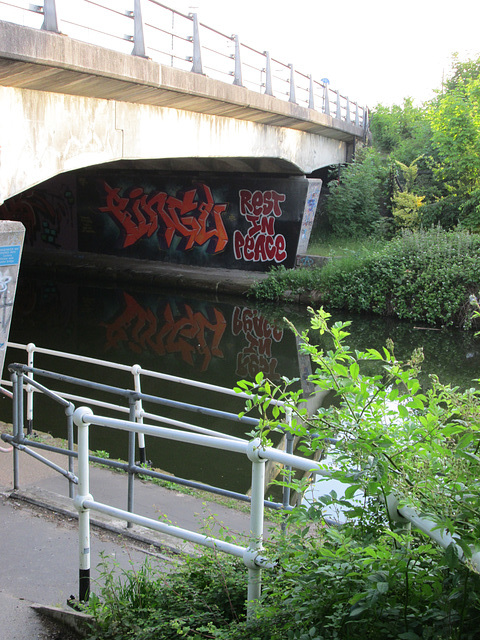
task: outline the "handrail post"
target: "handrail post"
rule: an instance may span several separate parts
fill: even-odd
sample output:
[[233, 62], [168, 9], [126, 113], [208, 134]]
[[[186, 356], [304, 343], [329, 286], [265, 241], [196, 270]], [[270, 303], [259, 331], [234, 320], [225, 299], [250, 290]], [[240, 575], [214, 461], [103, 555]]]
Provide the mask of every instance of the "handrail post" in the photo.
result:
[[[33, 386], [27, 383], [26, 387], [27, 399], [26, 407], [27, 429], [27, 434], [31, 435], [33, 431], [33, 420], [34, 390]], [[34, 353], [36, 347], [34, 343], [29, 343], [26, 348], [27, 352], [27, 366], [33, 369], [34, 365]], [[34, 379], [33, 372], [31, 371], [27, 373], [27, 379]]]
[[308, 105], [310, 109], [314, 109], [315, 107], [314, 92], [314, 88], [313, 77], [310, 73], [309, 80], [309, 100]]
[[140, 57], [146, 57], [146, 52], [144, 30], [144, 23], [142, 11], [142, 0], [134, 0], [134, 46], [131, 54]]
[[251, 514], [250, 515], [250, 538], [249, 545], [244, 557], [244, 561], [248, 568], [247, 611], [247, 619], [251, 619], [261, 594], [261, 568], [255, 564], [255, 559], [262, 549], [263, 545], [265, 474], [265, 459], [260, 458], [259, 451], [261, 444], [260, 439], [255, 439], [248, 444], [247, 455], [252, 464]]
[[[292, 416], [292, 407], [286, 407], [286, 416], [287, 432], [285, 435], [285, 453], [289, 454], [293, 454], [293, 449], [294, 437], [291, 432]], [[290, 504], [290, 486], [284, 485], [283, 488], [283, 507], [286, 509]], [[288, 484], [291, 479], [292, 466], [285, 466], [285, 470], [284, 481]]]
[[[146, 456], [145, 437], [143, 433], [138, 433], [139, 460], [140, 464], [146, 464], [147, 462]], [[134, 386], [135, 390], [139, 395], [141, 392], [141, 366], [137, 364], [132, 366], [132, 373], [134, 377]], [[135, 421], [140, 424], [143, 424], [143, 407], [141, 398], [135, 401]]]
[[358, 101], [355, 106], [356, 107], [355, 112], [355, 125], [358, 126], [359, 126], [359, 108]]
[[346, 116], [345, 120], [348, 124], [349, 123], [351, 122], [350, 107], [350, 101], [348, 97], [347, 96], [346, 111]]
[[341, 120], [341, 107], [340, 94], [338, 90], [337, 89], [336, 96], [337, 94], [336, 103], [336, 118], [340, 120]]
[[241, 54], [240, 41], [238, 35], [234, 35], [235, 49], [235, 64], [234, 79], [233, 84], [239, 86], [243, 86], [242, 75]]
[[[16, 371], [11, 371], [11, 377], [13, 392], [12, 415], [13, 430], [14, 442], [18, 443], [20, 442], [19, 431], [19, 421], [18, 408], [19, 404], [18, 397], [19, 392], [18, 375]], [[18, 448], [14, 446], [13, 451], [13, 482], [14, 490], [19, 490], [19, 453]]]
[[327, 83], [325, 83], [324, 88], [324, 112], [326, 115], [330, 115], [330, 104], [329, 91], [329, 87]]
[[295, 81], [295, 75], [294, 68], [293, 64], [289, 64], [290, 72], [290, 87], [289, 98], [289, 102], [296, 104]]
[[270, 54], [267, 50], [264, 54], [266, 57], [266, 67], [265, 71], [266, 75], [265, 82], [265, 95], [273, 96], [272, 76], [271, 63], [271, 59]]
[[51, 32], [60, 33], [58, 28], [58, 24], [56, 4], [56, 0], [44, 0], [44, 8], [43, 6], [44, 20], [41, 29], [46, 30]]
[[[71, 402], [68, 407], [64, 410], [67, 417], [67, 445], [69, 451], [73, 451], [74, 443], [74, 429], [73, 420], [74, 406]], [[74, 484], [72, 480], [74, 473], [74, 458], [71, 454], [68, 457], [68, 469], [70, 475], [68, 479], [69, 483], [69, 498], [74, 499]]]
[[77, 494], [74, 500], [74, 504], [78, 511], [79, 519], [79, 601], [84, 602], [88, 601], [90, 589], [90, 510], [84, 507], [84, 501], [88, 500], [92, 500], [89, 487], [89, 427], [87, 422], [83, 419], [85, 415], [92, 415], [93, 412], [88, 407], [81, 407], [75, 411], [73, 418], [78, 430], [78, 436], [77, 440], [78, 448], [78, 483]]
[[203, 68], [201, 54], [200, 34], [199, 27], [198, 17], [196, 13], [192, 13], [194, 14], [190, 14], [193, 22], [193, 55], [192, 59], [193, 61], [192, 72], [203, 75]]
[[[127, 512], [134, 513], [134, 483], [135, 473], [132, 468], [135, 466], [135, 432], [130, 431], [128, 435], [128, 482], [127, 505]], [[131, 422], [135, 422], [136, 406], [136, 401], [130, 396], [130, 412], [129, 419]], [[131, 522], [127, 522], [127, 528], [131, 528], [133, 526]]]

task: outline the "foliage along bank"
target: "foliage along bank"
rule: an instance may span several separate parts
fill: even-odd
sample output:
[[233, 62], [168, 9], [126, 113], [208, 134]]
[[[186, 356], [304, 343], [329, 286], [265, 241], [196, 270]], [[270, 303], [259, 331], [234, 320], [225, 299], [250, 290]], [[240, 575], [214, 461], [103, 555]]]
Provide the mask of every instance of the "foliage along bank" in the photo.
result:
[[289, 270], [278, 268], [271, 271], [267, 279], [254, 285], [250, 294], [260, 300], [275, 300], [300, 295], [328, 308], [337, 308], [355, 312], [371, 313], [434, 325], [467, 328], [471, 322], [470, 294], [477, 294], [480, 289], [480, 236], [466, 231], [444, 231], [438, 227], [424, 231], [404, 232], [378, 250], [365, 252], [332, 261], [322, 268]]
[[[311, 381], [315, 388], [332, 393], [332, 403], [323, 403], [313, 416], [307, 414], [301, 390], [293, 392], [287, 378], [276, 384], [259, 374], [254, 382], [240, 381], [237, 389], [252, 394], [246, 409], [260, 416], [260, 428], [254, 435], [268, 445], [270, 433], [280, 428], [271, 399], [283, 400], [293, 413], [291, 431], [299, 440], [299, 449], [307, 455], [323, 453], [325, 466], [345, 489], [342, 495], [318, 487], [317, 495], [289, 515], [286, 530], [276, 527], [264, 551], [279, 562], [273, 573], [263, 571], [264, 585], [261, 601], [253, 619], [245, 620], [245, 565], [214, 551], [188, 558], [173, 572], [148, 567], [114, 576], [109, 563], [103, 565], [104, 587], [90, 599], [89, 611], [96, 617], [89, 640], [162, 640], [215, 638], [225, 640], [443, 640], [476, 640], [480, 621], [480, 582], [478, 572], [478, 542], [480, 530], [480, 486], [478, 478], [480, 435], [480, 394], [474, 388], [461, 393], [433, 377], [430, 389], [423, 390], [417, 377], [422, 360], [421, 350], [414, 352], [407, 363], [397, 361], [393, 342], [381, 350], [352, 351], [347, 345], [349, 323], [331, 323], [328, 312], [311, 312], [312, 341], [307, 332], [298, 337], [315, 365]], [[410, 507], [423, 514], [457, 542], [443, 549], [421, 532], [403, 522], [386, 506], [390, 495], [395, 495], [399, 505]], [[325, 508], [337, 511], [341, 526], [333, 526], [325, 520]], [[308, 492], [308, 481], [290, 481], [291, 487]]]

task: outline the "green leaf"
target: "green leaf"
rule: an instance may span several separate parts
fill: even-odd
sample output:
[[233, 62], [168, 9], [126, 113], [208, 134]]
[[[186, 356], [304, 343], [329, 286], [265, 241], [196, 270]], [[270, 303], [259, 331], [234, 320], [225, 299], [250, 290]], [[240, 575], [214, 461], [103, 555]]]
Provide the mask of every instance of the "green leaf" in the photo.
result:
[[355, 380], [358, 378], [359, 372], [359, 366], [357, 362], [353, 362], [350, 366], [350, 374], [353, 380]]
[[377, 581], [376, 588], [377, 592], [381, 593], [379, 594], [384, 594], [388, 592], [389, 588], [388, 582], [382, 581], [378, 582]]
[[263, 372], [259, 371], [256, 375], [255, 378], [255, 382], [259, 385], [263, 382], [264, 378], [264, 376]]

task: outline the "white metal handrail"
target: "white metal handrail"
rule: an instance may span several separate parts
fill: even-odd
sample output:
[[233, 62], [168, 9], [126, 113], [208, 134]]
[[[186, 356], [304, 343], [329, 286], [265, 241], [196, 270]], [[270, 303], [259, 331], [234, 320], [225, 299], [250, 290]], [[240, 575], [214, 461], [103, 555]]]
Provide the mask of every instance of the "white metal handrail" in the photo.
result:
[[[133, 376], [133, 388], [140, 393], [142, 388], [141, 378], [144, 377], [166, 381], [242, 399], [249, 399], [249, 395], [243, 392], [236, 392], [231, 388], [142, 368], [139, 364], [127, 365], [92, 357], [45, 348], [38, 347], [33, 343], [23, 344], [9, 341], [8, 348], [27, 351], [27, 364], [29, 368], [35, 368], [35, 354], [40, 354], [63, 360], [94, 365], [105, 368], [126, 372]], [[144, 411], [141, 399], [136, 404], [136, 421], [142, 423], [144, 417], [157, 421], [198, 432], [215, 434], [230, 439], [238, 439], [230, 434], [221, 434], [197, 425], [176, 420]], [[88, 396], [75, 394], [68, 392], [57, 391], [58, 395], [73, 402], [89, 403], [94, 405], [127, 414], [130, 410], [126, 406], [105, 402]], [[36, 391], [33, 386], [27, 384], [26, 418], [29, 432], [31, 432], [34, 419], [34, 395]], [[145, 441], [143, 434], [139, 434], [139, 455], [141, 464], [147, 461]], [[3, 387], [9, 387], [13, 383], [6, 379], [1, 381]], [[273, 400], [272, 405], [284, 406], [284, 402]], [[33, 380], [33, 373], [29, 372], [26, 377]]]
[[297, 72], [291, 65], [270, 57], [269, 53], [241, 43], [236, 35], [229, 36], [199, 21], [196, 14], [184, 14], [156, 0], [130, 0], [134, 10], [121, 10], [105, 3], [92, 0], [70, 0], [58, 10], [54, 0], [43, 0], [43, 4], [33, 4], [20, 0], [0, 0], [0, 18], [32, 27], [65, 34], [80, 40], [130, 54], [129, 47], [133, 43], [132, 55], [150, 58], [162, 64], [202, 74], [223, 81], [228, 77], [233, 77], [233, 84], [245, 87], [319, 111], [340, 120], [353, 123], [368, 130], [368, 110], [339, 92], [330, 88], [328, 81], [317, 81], [309, 74]]
[[[262, 555], [263, 547], [265, 461], [270, 460], [294, 468], [329, 476], [329, 472], [313, 461], [269, 447], [264, 446], [258, 438], [251, 441], [229, 440], [207, 435], [182, 432], [172, 429], [139, 424], [135, 422], [95, 415], [89, 407], [79, 407], [74, 414], [74, 422], [78, 429], [78, 490], [74, 502], [79, 514], [79, 600], [85, 600], [88, 596], [90, 585], [90, 510], [109, 515], [179, 538], [242, 558], [248, 570], [247, 615], [251, 615], [254, 606], [261, 596], [261, 572], [263, 568], [272, 568], [275, 564]], [[250, 532], [249, 547], [244, 547], [145, 517], [95, 501], [90, 493], [89, 476], [89, 425], [98, 426], [158, 437], [179, 442], [218, 449], [246, 455], [252, 463], [252, 481], [250, 511]]]
[[[71, 424], [75, 423], [78, 429], [78, 488], [74, 503], [79, 513], [79, 538], [80, 564], [79, 568], [80, 600], [85, 599], [88, 594], [90, 581], [90, 509], [123, 519], [128, 523], [134, 523], [209, 547], [213, 547], [242, 558], [248, 568], [248, 610], [250, 616], [261, 590], [261, 569], [273, 567], [273, 563], [263, 556], [263, 539], [265, 462], [270, 461], [284, 465], [285, 469], [298, 469], [327, 477], [333, 473], [325, 466], [308, 459], [264, 445], [258, 438], [250, 441], [239, 439], [226, 439], [220, 434], [194, 433], [139, 423], [134, 420], [135, 416], [131, 411], [130, 419], [126, 420], [94, 414], [90, 408], [82, 407], [75, 411], [73, 406], [36, 381], [30, 381], [49, 396], [64, 405]], [[143, 517], [134, 513], [133, 504], [129, 499], [128, 510], [122, 510], [94, 500], [89, 491], [89, 444], [88, 431], [90, 425], [105, 427], [129, 432], [129, 461], [127, 468], [132, 484], [134, 472], [143, 471], [134, 464], [134, 436], [140, 434], [246, 455], [252, 463], [250, 542], [248, 547], [227, 543], [217, 539]], [[443, 547], [453, 546], [458, 554], [459, 559], [465, 561], [465, 556], [459, 538], [439, 529], [436, 522], [417, 513], [413, 508], [403, 505], [400, 499], [393, 494], [387, 497], [387, 507], [392, 520], [402, 523], [410, 523]], [[14, 455], [18, 455], [18, 450], [26, 450], [23, 444], [23, 395], [22, 386], [18, 381], [28, 368], [21, 365], [10, 365], [18, 380], [14, 383], [14, 436], [2, 434], [2, 439], [15, 445]], [[480, 571], [480, 553], [473, 550], [468, 562], [476, 571]], [[72, 473], [56, 469], [68, 476]], [[54, 376], [52, 372], [40, 372]]]

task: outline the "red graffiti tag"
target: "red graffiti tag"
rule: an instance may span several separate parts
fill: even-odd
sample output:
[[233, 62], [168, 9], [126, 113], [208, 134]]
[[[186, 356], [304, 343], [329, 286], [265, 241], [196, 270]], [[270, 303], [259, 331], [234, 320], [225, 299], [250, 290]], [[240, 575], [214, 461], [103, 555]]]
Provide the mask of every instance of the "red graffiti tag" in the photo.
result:
[[271, 379], [277, 379], [281, 376], [276, 372], [278, 360], [272, 357], [272, 340], [279, 343], [283, 337], [283, 331], [270, 324], [258, 311], [247, 308], [235, 307], [232, 319], [232, 335], [244, 334], [248, 344], [237, 356], [236, 374], [252, 380], [260, 370]]
[[166, 306], [160, 319], [150, 308], [146, 309], [128, 294], [124, 293], [125, 309], [112, 323], [105, 325], [107, 338], [106, 349], [118, 348], [123, 344], [136, 353], [149, 350], [161, 356], [177, 352], [184, 361], [193, 367], [200, 358], [200, 371], [207, 371], [212, 357], [223, 358], [223, 353], [219, 346], [227, 324], [222, 313], [215, 307], [210, 307], [209, 318], [200, 312], [194, 312], [190, 306], [185, 303], [183, 315], [175, 317], [170, 304]]
[[186, 191], [181, 198], [170, 196], [166, 192], [145, 193], [142, 187], [131, 188], [125, 195], [120, 195], [120, 188], [112, 188], [104, 180], [103, 184], [106, 194], [106, 205], [98, 209], [111, 215], [123, 232], [123, 248], [133, 245], [144, 237], [149, 238], [156, 233], [160, 244], [164, 240], [166, 248], [170, 248], [175, 236], [185, 239], [184, 250], [190, 250], [196, 245], [201, 246], [208, 243], [208, 250], [213, 253], [223, 252], [228, 240], [222, 217], [228, 204], [215, 204], [209, 187], [205, 185]]
[[252, 192], [244, 189], [239, 191], [240, 212], [250, 224], [247, 234], [243, 234], [238, 230], [234, 231], [233, 242], [235, 259], [240, 260], [259, 262], [274, 261], [278, 263], [282, 262], [287, 258], [285, 237], [281, 234], [275, 234], [274, 224], [276, 218], [282, 215], [280, 205], [287, 197], [272, 190], [262, 192], [258, 191]]

